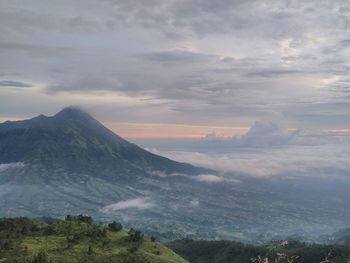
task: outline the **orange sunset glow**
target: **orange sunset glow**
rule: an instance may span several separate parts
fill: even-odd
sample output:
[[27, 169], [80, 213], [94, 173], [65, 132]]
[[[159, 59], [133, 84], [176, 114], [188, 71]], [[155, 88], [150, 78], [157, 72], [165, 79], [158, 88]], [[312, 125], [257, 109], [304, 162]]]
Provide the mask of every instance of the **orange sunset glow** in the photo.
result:
[[245, 134], [249, 129], [249, 127], [231, 127], [209, 126], [182, 125], [170, 124], [159, 124], [137, 123], [116, 123], [106, 122], [105, 125], [109, 128], [123, 137], [127, 138], [160, 139], [171, 138], [176, 139], [185, 138], [190, 139], [188, 138], [197, 139], [202, 138], [209, 134], [214, 134], [218, 137], [230, 137]]

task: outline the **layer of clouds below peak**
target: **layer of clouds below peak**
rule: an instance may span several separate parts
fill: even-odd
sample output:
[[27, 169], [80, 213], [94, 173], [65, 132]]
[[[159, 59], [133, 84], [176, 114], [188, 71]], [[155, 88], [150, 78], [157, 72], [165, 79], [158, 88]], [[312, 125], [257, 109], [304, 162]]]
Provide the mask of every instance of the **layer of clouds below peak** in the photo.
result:
[[[246, 126], [258, 119], [279, 119], [288, 122], [291, 126], [308, 126], [312, 128], [346, 128], [350, 120], [348, 67], [350, 10], [347, 1], [235, 1], [181, 0], [163, 1], [79, 0], [72, 3], [66, 0], [42, 1], [13, 1], [2, 1], [0, 15], [0, 87], [0, 112], [5, 116], [51, 114], [68, 104], [83, 104], [104, 121], [124, 122], [171, 123], [206, 125], [231, 125]], [[15, 89], [10, 87], [26, 87], [22, 89]]]
[[[290, 131], [279, 128], [279, 126], [272, 123], [255, 123], [246, 134], [239, 137], [228, 138], [212, 137], [200, 140], [172, 141], [157, 145], [157, 142], [152, 142], [155, 147], [160, 146], [159, 148], [151, 150], [156, 153], [181, 162], [188, 162], [197, 166], [210, 168], [223, 172], [227, 172], [245, 175], [262, 177], [279, 176], [289, 177], [308, 176], [316, 176], [328, 178], [346, 178], [350, 172], [350, 142], [348, 134], [331, 134], [327, 133], [319, 134], [314, 134], [299, 130]], [[229, 179], [223, 177], [222, 181]]]
[[230, 172], [260, 177], [281, 176], [295, 177], [300, 176], [317, 176], [329, 178], [347, 177], [350, 172], [350, 166], [349, 162], [350, 154], [349, 148], [350, 144], [341, 145], [337, 144], [327, 144], [329, 145], [309, 146], [304, 146], [296, 145], [270, 149], [255, 149], [248, 151], [237, 151], [230, 153], [205, 153], [186, 151], [165, 151], [153, 150], [153, 152], [181, 162], [187, 162], [197, 166], [210, 168], [223, 172]]

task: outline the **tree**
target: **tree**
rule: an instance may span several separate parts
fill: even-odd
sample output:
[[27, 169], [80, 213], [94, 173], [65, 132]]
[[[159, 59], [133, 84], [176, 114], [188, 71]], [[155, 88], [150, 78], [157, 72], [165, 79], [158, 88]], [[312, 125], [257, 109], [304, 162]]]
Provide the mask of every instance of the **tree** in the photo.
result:
[[31, 263], [51, 263], [51, 259], [50, 261], [49, 256], [46, 252], [46, 251], [41, 250], [38, 254], [33, 257], [35, 258], [33, 258]]
[[143, 240], [144, 236], [144, 235], [141, 231], [133, 229], [134, 228], [131, 228], [128, 233], [130, 241], [134, 242], [138, 242]]
[[114, 221], [112, 223], [108, 224], [108, 228], [112, 231], [117, 232], [122, 230], [123, 229], [122, 224]]
[[65, 220], [68, 221], [73, 221], [85, 223], [92, 224], [93, 222], [93, 221], [92, 217], [85, 215], [79, 214], [81, 215], [76, 216], [68, 215], [66, 215]]
[[92, 246], [89, 245], [87, 253], [88, 255], [92, 255], [94, 252]]

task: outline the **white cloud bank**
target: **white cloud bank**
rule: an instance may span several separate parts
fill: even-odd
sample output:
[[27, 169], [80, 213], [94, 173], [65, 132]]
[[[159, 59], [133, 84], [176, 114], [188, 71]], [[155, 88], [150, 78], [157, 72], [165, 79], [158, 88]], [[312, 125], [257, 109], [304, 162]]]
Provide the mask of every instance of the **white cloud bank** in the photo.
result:
[[[345, 131], [326, 132], [322, 131], [314, 132], [297, 129], [292, 130], [284, 129], [275, 124], [268, 122], [269, 123], [255, 122], [248, 132], [242, 136], [229, 138], [221, 138], [213, 136], [199, 140], [180, 144], [183, 146], [178, 150], [167, 150], [164, 146], [162, 150], [151, 150], [157, 154], [162, 155], [177, 161], [190, 163], [196, 166], [209, 168], [223, 172], [231, 172], [261, 177], [266, 177], [278, 175], [299, 176], [318, 176], [325, 177], [330, 176], [335, 177], [339, 176], [344, 177], [350, 175], [350, 140], [349, 133]], [[229, 178], [212, 175], [201, 175], [192, 178], [199, 181], [214, 182], [220, 182], [229, 180]], [[173, 149], [173, 145], [169, 144], [169, 148]]]
[[155, 206], [155, 205], [150, 199], [150, 198], [145, 197], [147, 198], [138, 198], [130, 199], [123, 201], [118, 202], [104, 207], [100, 210], [105, 213], [109, 213], [115, 211], [133, 208], [135, 209], [139, 209], [143, 210], [145, 209], [149, 209]]
[[[350, 144], [332, 144], [312, 146], [292, 145], [276, 148], [269, 148], [244, 150], [227, 153], [207, 153], [176, 151], [157, 151], [157, 153], [172, 159], [182, 162], [188, 162], [194, 165], [213, 169], [225, 172], [234, 172], [243, 173], [247, 175], [262, 177], [279, 175], [280, 174], [287, 174], [295, 176], [306, 176], [310, 175], [317, 176], [334, 176], [338, 175], [345, 176], [350, 173]], [[202, 176], [197, 178], [199, 179], [216, 181], [227, 180], [227, 178], [219, 179], [209, 176]]]

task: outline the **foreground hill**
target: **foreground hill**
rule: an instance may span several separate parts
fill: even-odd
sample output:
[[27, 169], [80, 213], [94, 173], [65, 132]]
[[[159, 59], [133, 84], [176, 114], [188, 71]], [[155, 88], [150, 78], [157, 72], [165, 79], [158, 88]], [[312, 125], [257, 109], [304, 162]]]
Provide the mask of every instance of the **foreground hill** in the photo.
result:
[[[167, 245], [177, 253], [192, 263], [238, 263], [267, 262], [262, 259], [268, 258], [270, 262], [280, 262], [309, 263], [346, 263], [350, 262], [350, 247], [341, 245], [328, 245], [308, 244], [295, 241], [285, 241], [264, 246], [260, 246], [248, 245], [232, 241], [198, 241], [187, 239], [170, 242]], [[274, 261], [278, 258], [278, 254], [280, 257], [280, 261]], [[259, 261], [259, 255], [262, 260], [262, 261]], [[290, 261], [288, 261], [286, 257], [288, 257]], [[326, 261], [327, 257], [330, 261]]]
[[350, 247], [341, 245], [328, 245], [308, 244], [295, 241], [282, 241], [260, 246], [256, 245], [249, 245], [232, 241], [211, 241], [184, 239], [167, 243], [168, 248], [156, 241], [154, 237], [146, 238], [141, 231], [131, 229], [127, 232], [122, 229], [122, 224], [115, 222], [108, 224], [95, 224], [90, 216], [66, 216], [65, 220], [60, 220], [49, 218], [44, 218], [33, 220], [26, 218], [0, 218], [0, 262], [13, 263], [130, 263], [233, 263], [265, 262], [322, 263], [348, 263], [350, 259]]
[[121, 230], [118, 223], [108, 225], [92, 224], [91, 218], [82, 216], [76, 217], [69, 216], [65, 221], [49, 219], [44, 223], [24, 218], [0, 219], [0, 262], [13, 263], [62, 263], [100, 262], [107, 263], [186, 263], [186, 261], [167, 248], [152, 239], [145, 238], [141, 232], [132, 230], [128, 233]]

